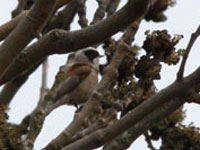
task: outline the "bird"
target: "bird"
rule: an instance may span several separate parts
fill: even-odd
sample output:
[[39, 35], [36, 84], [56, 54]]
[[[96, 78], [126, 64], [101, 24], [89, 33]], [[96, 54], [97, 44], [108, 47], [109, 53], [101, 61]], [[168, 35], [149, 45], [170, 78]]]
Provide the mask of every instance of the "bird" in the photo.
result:
[[91, 95], [93, 91], [96, 87], [98, 83], [99, 62], [99, 58], [102, 57], [95, 48], [91, 47], [87, 47], [89, 48], [82, 49], [76, 52], [70, 54], [68, 57], [66, 72], [64, 76], [64, 80], [62, 81], [58, 87], [56, 92], [55, 93], [54, 102], [55, 100], [55, 106], [54, 108], [63, 104], [72, 105], [77, 106], [86, 102]]

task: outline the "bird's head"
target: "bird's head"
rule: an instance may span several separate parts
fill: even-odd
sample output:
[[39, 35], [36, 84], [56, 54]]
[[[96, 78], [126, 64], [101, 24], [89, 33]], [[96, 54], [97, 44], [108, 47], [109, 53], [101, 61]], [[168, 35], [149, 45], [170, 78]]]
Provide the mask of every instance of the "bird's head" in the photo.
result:
[[91, 47], [87, 47], [89, 48], [82, 49], [74, 53], [74, 54], [75, 55], [70, 57], [74, 57], [74, 61], [75, 63], [84, 64], [90, 65], [94, 68], [98, 70], [99, 66], [99, 58], [102, 57], [95, 48]]

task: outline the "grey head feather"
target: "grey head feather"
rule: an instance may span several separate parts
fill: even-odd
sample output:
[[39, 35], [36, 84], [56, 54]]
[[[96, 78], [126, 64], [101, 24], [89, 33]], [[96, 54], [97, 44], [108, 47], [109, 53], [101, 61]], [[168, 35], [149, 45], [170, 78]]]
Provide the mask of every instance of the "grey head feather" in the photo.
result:
[[76, 63], [85, 64], [90, 65], [98, 71], [99, 65], [99, 56], [100, 56], [97, 50], [98, 49], [96, 49], [92, 47], [87, 47], [89, 48], [85, 48], [80, 50], [75, 53], [73, 54], [75, 54], [74, 61]]

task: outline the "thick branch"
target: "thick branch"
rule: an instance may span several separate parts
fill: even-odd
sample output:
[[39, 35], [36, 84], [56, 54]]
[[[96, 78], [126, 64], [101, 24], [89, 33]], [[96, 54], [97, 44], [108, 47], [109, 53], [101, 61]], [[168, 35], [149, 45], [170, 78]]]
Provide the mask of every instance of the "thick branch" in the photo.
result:
[[0, 104], [5, 104], [3, 105], [8, 106], [11, 101], [15, 95], [21, 87], [27, 80], [30, 74], [35, 71], [42, 62], [42, 61], [34, 65], [23, 74], [22, 74], [19, 76], [14, 80], [7, 83], [3, 88], [0, 94]]
[[28, 11], [23, 11], [23, 12], [8, 22], [0, 26], [0, 41], [6, 38], [10, 33], [17, 25], [23, 18], [27, 15]]
[[[114, 124], [104, 129], [96, 131], [89, 136], [69, 145], [62, 149], [63, 150], [69, 150], [78, 149], [87, 150], [96, 148], [102, 146], [106, 142], [111, 140], [125, 131], [134, 125], [137, 127], [139, 122], [142, 121], [143, 118], [147, 116], [147, 117], [153, 112], [158, 115], [154, 119], [153, 117], [154, 122], [157, 122], [157, 118], [162, 119], [164, 119], [163, 118], [161, 111], [165, 115], [174, 111], [181, 106], [184, 102], [185, 101], [174, 101], [174, 99], [179, 98], [177, 99], [184, 97], [188, 90], [193, 88], [196, 84], [198, 82], [200, 82], [200, 77], [199, 79], [200, 72], [200, 68], [198, 68], [195, 72], [188, 76], [189, 77], [184, 78], [183, 82], [179, 83], [180, 82], [175, 82], [166, 88], [162, 90], [143, 103], [137, 107], [130, 113], [126, 115], [120, 120], [118, 121]], [[153, 122], [145, 122], [147, 123], [142, 126], [142, 128], [137, 128], [137, 132], [139, 132], [139, 135], [135, 134], [138, 136], [144, 132], [151, 124]], [[158, 108], [162, 106], [162, 105], [168, 109], [161, 108], [163, 109]], [[171, 100], [170, 103], [166, 101]], [[158, 111], [154, 110], [156, 109], [160, 110]], [[170, 105], [170, 107], [167, 106]], [[165, 110], [167, 111], [162, 111]]]
[[[123, 149], [127, 149], [135, 139], [135, 138], [136, 137], [132, 136], [136, 134], [131, 132], [128, 134], [129, 131], [126, 132], [122, 134], [122, 135], [115, 139], [111, 142], [109, 143], [105, 146], [105, 150], [120, 149], [120, 150]], [[191, 92], [188, 90], [187, 90], [190, 95], [191, 95], [190, 98], [187, 98], [191, 101], [189, 102], [198, 102], [199, 98], [200, 99], [198, 95], [192, 90], [191, 91], [193, 92]]]
[[[12, 99], [16, 93], [25, 82], [29, 75], [30, 74], [24, 73], [26, 74], [26, 78], [24, 74], [22, 74], [18, 77], [12, 81], [5, 85], [5, 86], [1, 92], [0, 97], [0, 103], [9, 104]], [[4, 31], [5, 32], [5, 36], [11, 32], [23, 18], [27, 15], [29, 11], [23, 11], [20, 15], [14, 18], [10, 21], [4, 25], [3, 24], [0, 28], [0, 35], [4, 35]], [[75, 5], [77, 0], [73, 0], [71, 6], [71, 1], [67, 0], [59, 0], [56, 4], [56, 8], [58, 8], [62, 6], [68, 2], [70, 2], [69, 5], [69, 9], [66, 9], [66, 11], [64, 11], [64, 14], [70, 14], [66, 12], [72, 12], [69, 10], [73, 10], [74, 7], [70, 7]], [[31, 74], [30, 70], [35, 67], [36, 70], [38, 65], [39, 67], [40, 62], [39, 62], [28, 70], [25, 72], [30, 72]], [[67, 22], [69, 17], [67, 17], [63, 16], [62, 20], [67, 20]], [[44, 100], [42, 99], [40, 98], [40, 100]], [[43, 61], [42, 59], [41, 63]], [[68, 8], [68, 6], [66, 7]], [[61, 24], [63, 24], [62, 22]], [[66, 19], [63, 19], [64, 18]]]
[[18, 78], [15, 80], [7, 83], [3, 88], [0, 94], [0, 104], [4, 104], [4, 105], [8, 106], [8, 105], [16, 94], [20, 88], [25, 82], [28, 78], [28, 76], [23, 76], [19, 78]]
[[104, 115], [101, 116], [103, 117], [97, 119], [90, 125], [86, 128], [75, 134], [76, 135], [72, 137], [71, 140], [71, 141], [68, 142], [71, 143], [75, 142], [84, 137], [99, 129], [101, 129], [107, 126], [112, 122], [115, 122], [112, 120], [116, 120], [117, 112], [119, 112], [115, 110], [117, 109], [111, 108], [109, 109], [108, 109]]
[[1, 76], [0, 81], [0, 85], [6, 82], [16, 75], [22, 72], [29, 67], [41, 59], [51, 54], [60, 53], [66, 53], [80, 49], [89, 46], [96, 44], [111, 36], [127, 26], [129, 24], [144, 15], [148, 7], [149, 0], [130, 0], [124, 7], [115, 14], [102, 21], [95, 25], [92, 25], [81, 30], [69, 32], [66, 32], [62, 30], [54, 30], [26, 49], [27, 53], [24, 55], [23, 53], [23, 60], [20, 56], [16, 59], [13, 62], [8, 68], [5, 73]]
[[13, 18], [20, 14], [24, 9], [28, 0], [18, 0], [18, 4], [15, 10], [12, 11], [12, 18]]
[[38, 35], [43, 28], [47, 21], [49, 16], [50, 16], [56, 3], [56, 0], [37, 0], [34, 5], [30, 11], [27, 15], [13, 31], [13, 32], [9, 34], [9, 36], [5, 39], [4, 43], [0, 46], [0, 75], [1, 75], [10, 63], [19, 53], [34, 37]]
[[148, 129], [149, 129], [155, 125], [160, 121], [165, 118], [170, 114], [180, 107], [184, 102], [180, 99], [176, 98], [178, 99], [173, 99], [164, 104], [160, 107], [154, 110], [154, 111], [147, 115], [140, 121], [134, 125], [129, 129], [126, 131], [121, 135], [116, 138], [108, 146], [103, 149], [105, 150], [114, 150], [112, 149], [119, 150], [124, 150], [128, 149], [131, 144], [142, 134]]
[[[23, 11], [17, 16], [11, 20], [1, 26], [0, 27], [0, 41], [6, 38], [10, 33], [18, 24], [24, 17], [28, 14], [29, 10], [25, 10]], [[71, 0], [60, 0], [56, 3], [55, 10], [57, 10], [58, 9], [69, 2]], [[66, 20], [68, 20], [67, 17]]]

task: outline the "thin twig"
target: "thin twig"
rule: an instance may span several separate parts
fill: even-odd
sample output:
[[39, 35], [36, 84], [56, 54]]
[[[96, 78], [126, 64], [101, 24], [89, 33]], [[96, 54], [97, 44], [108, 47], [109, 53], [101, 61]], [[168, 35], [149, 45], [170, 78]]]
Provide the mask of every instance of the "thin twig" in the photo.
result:
[[40, 92], [40, 99], [39, 103], [42, 103], [42, 100], [44, 100], [44, 96], [45, 96], [47, 88], [47, 81], [48, 75], [47, 77], [48, 73], [47, 75], [48, 69], [48, 58], [45, 58], [47, 59], [43, 62], [42, 67], [42, 80]]
[[94, 15], [93, 20], [91, 24], [95, 24], [103, 19], [105, 15], [107, 7], [108, 7], [108, 2], [110, 1], [106, 0], [97, 0], [98, 5], [99, 5]]
[[110, 2], [109, 7], [107, 11], [108, 15], [109, 16], [115, 13], [119, 5], [120, 1], [121, 0], [110, 0]]
[[177, 81], [181, 81], [183, 78], [184, 71], [186, 63], [188, 57], [192, 47], [197, 38], [200, 36], [200, 26], [199, 26], [196, 31], [192, 34], [189, 42], [187, 46], [186, 51], [183, 57], [180, 68], [177, 74]]
[[78, 10], [79, 22], [78, 20], [79, 25], [83, 28], [88, 26], [88, 21], [86, 17], [86, 8], [85, 4], [86, 0], [79, 0], [79, 6]]
[[78, 6], [78, 0], [70, 0], [68, 4], [61, 10], [56, 13], [51, 19], [48, 23], [48, 24], [45, 28], [43, 32], [43, 34], [45, 34], [50, 31], [54, 29], [59, 29], [70, 30], [70, 26], [77, 12]]

